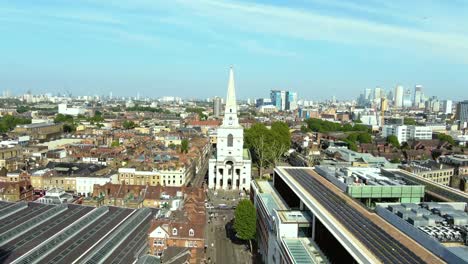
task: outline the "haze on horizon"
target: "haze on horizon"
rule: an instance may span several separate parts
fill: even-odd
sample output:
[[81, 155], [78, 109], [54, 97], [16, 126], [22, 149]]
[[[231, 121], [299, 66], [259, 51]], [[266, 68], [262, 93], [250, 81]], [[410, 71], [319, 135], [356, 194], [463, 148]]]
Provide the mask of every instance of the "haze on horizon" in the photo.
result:
[[259, 1], [255, 3], [244, 1], [207, 0], [187, 1], [149, 1], [145, 0], [121, 1], [76, 0], [72, 1], [40, 0], [0, 2], [0, 33], [3, 37], [0, 43], [0, 91], [8, 89], [14, 94], [22, 94], [29, 90], [35, 93], [53, 93], [70, 91], [75, 95], [108, 95], [110, 91], [116, 96], [140, 96], [156, 97], [168, 95], [200, 98], [225, 95], [229, 66], [234, 65], [236, 77], [236, 89], [240, 98], [255, 97], [268, 97], [270, 89], [286, 89], [298, 92], [300, 98], [319, 99], [335, 97], [339, 99], [354, 98], [366, 88], [381, 87], [388, 91], [398, 84], [412, 88], [417, 84], [423, 84], [425, 94], [454, 99], [466, 96], [468, 88], [468, 3], [464, 1], [373, 1], [304, 0], [292, 1]]

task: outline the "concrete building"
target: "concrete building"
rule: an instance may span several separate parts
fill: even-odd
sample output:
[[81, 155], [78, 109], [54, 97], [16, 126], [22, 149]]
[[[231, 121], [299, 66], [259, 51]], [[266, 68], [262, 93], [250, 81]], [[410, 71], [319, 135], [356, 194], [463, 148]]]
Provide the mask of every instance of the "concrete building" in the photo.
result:
[[382, 131], [382, 136], [386, 138], [391, 135], [395, 135], [397, 137], [400, 144], [407, 141], [412, 140], [428, 140], [432, 139], [432, 130], [430, 127], [422, 126], [417, 126], [397, 125], [384, 125]]
[[235, 91], [233, 70], [231, 67], [230, 72], [224, 117], [222, 125], [217, 130], [217, 140], [216, 151], [213, 158], [209, 159], [209, 179], [208, 184], [209, 188], [218, 189], [249, 189], [251, 177], [251, 160], [249, 151], [243, 148], [243, 128], [239, 123], [237, 112], [237, 105]]

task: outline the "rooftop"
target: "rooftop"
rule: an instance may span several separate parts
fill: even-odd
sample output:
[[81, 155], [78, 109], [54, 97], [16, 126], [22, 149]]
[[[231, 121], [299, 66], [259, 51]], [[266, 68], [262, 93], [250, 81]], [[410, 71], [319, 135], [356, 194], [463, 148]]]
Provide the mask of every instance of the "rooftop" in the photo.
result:
[[[145, 240], [135, 240], [134, 238], [141, 235], [146, 235], [153, 213], [147, 208], [136, 210], [105, 206], [97, 208], [70, 204], [52, 205], [47, 205], [36, 203], [0, 203], [0, 263], [30, 263], [34, 261], [61, 263], [66, 262], [95, 260], [91, 263], [106, 262], [111, 262], [117, 258], [126, 263], [133, 263], [136, 259], [133, 248], [143, 248], [146, 244]], [[117, 252], [118, 256], [112, 254]]]

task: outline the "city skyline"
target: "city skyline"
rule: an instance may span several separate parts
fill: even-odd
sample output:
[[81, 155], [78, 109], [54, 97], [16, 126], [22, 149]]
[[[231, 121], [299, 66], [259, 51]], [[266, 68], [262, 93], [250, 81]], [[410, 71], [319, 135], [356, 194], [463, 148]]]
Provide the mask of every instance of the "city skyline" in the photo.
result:
[[382, 87], [387, 91], [401, 83], [405, 89], [422, 83], [427, 94], [447, 99], [467, 86], [468, 80], [464, 73], [467, 69], [468, 31], [456, 23], [466, 14], [466, 4], [450, 2], [424, 2], [424, 9], [419, 8], [422, 2], [376, 4], [371, 1], [351, 2], [313, 0], [289, 2], [287, 7], [276, 1], [262, 1], [258, 3], [211, 1], [156, 3], [142, 1], [103, 3], [96, 1], [76, 1], [71, 4], [49, 1], [29, 1], [12, 4], [4, 3], [0, 5], [0, 13], [3, 22], [0, 31], [9, 38], [0, 44], [0, 53], [3, 59], [0, 63], [0, 90], [9, 90], [16, 95], [30, 91], [34, 93], [62, 93], [107, 95], [111, 90], [115, 96], [135, 96], [138, 91], [142, 97], [158, 97], [168, 95], [203, 98], [223, 95], [228, 66], [232, 64], [236, 69], [239, 98], [268, 97], [268, 92], [273, 89], [297, 91], [300, 98], [321, 100], [336, 96], [338, 100], [355, 98], [366, 88]]

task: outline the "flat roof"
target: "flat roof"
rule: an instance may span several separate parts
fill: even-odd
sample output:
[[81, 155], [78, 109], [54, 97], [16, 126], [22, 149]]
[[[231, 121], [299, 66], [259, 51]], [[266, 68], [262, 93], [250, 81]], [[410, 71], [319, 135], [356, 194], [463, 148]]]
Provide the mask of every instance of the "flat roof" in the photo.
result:
[[[400, 263], [426, 263], [423, 259], [414, 253], [413, 250], [404, 245], [380, 226], [375, 223], [376, 219], [372, 220], [364, 214], [349, 202], [344, 200], [352, 198], [337, 195], [336, 191], [326, 186], [322, 181], [329, 182], [325, 179], [317, 174], [312, 168], [296, 167], [280, 167], [275, 170], [280, 177], [285, 177], [297, 183], [295, 187], [306, 191], [303, 194], [310, 197], [310, 204], [316, 201], [344, 227], [355, 238], [361, 242], [372, 254], [383, 262]], [[413, 243], [418, 246], [420, 245], [414, 242]]]

